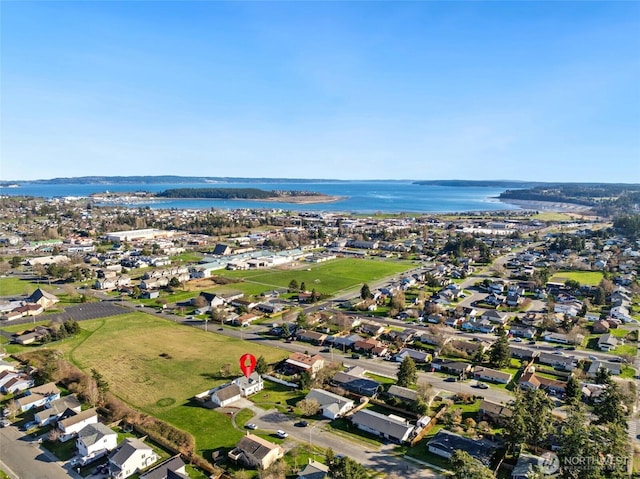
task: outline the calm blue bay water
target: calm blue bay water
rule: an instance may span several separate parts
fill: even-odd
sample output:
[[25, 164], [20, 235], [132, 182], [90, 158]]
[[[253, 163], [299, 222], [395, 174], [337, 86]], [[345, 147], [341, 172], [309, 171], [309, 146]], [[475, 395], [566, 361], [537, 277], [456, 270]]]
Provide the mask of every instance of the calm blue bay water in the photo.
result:
[[26, 183], [17, 188], [0, 188], [0, 195], [23, 195], [50, 198], [70, 196], [87, 196], [93, 193], [110, 192], [132, 192], [137, 191], [158, 192], [172, 188], [198, 188], [209, 187], [232, 188], [258, 188], [268, 190], [303, 190], [320, 192], [325, 194], [345, 197], [334, 203], [300, 204], [234, 200], [230, 201], [214, 200], [160, 200], [148, 203], [137, 203], [131, 207], [148, 206], [155, 208], [196, 209], [275, 208], [299, 211], [332, 211], [368, 213], [427, 212], [439, 213], [448, 212], [489, 211], [517, 209], [516, 206], [500, 202], [496, 197], [505, 189], [492, 187], [474, 187], [426, 186], [416, 185], [408, 181], [347, 181], [343, 182], [327, 182], [275, 183], [269, 182], [231, 183], [165, 184], [32, 184]]

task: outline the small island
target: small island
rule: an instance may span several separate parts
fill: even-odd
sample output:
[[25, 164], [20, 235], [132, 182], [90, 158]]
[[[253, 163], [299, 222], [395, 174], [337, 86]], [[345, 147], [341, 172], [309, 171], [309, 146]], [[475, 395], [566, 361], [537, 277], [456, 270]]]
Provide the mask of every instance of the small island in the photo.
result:
[[125, 200], [132, 202], [153, 199], [175, 199], [230, 200], [248, 200], [304, 204], [321, 203], [328, 203], [340, 200], [344, 197], [327, 195], [319, 192], [292, 190], [264, 190], [256, 188], [176, 188], [165, 190], [159, 193], [135, 192], [104, 193], [91, 195], [94, 200], [112, 202]]

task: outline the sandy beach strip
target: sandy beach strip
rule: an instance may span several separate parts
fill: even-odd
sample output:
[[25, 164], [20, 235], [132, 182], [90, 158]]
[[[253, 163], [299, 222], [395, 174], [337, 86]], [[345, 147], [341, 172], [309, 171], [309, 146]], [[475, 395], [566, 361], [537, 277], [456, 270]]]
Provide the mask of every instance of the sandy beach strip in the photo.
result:
[[588, 214], [592, 208], [588, 206], [571, 203], [565, 203], [553, 201], [536, 201], [532, 200], [504, 199], [499, 200], [504, 203], [516, 205], [525, 210], [546, 211], [563, 212], [567, 213]]

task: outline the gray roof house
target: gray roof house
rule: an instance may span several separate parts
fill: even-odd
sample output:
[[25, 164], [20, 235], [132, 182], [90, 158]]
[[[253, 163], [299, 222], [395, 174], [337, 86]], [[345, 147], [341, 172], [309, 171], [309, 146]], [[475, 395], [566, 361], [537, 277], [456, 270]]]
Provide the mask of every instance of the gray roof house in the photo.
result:
[[309, 462], [302, 471], [299, 472], [297, 479], [324, 479], [328, 477], [328, 473], [329, 467], [319, 462], [310, 460], [309, 458]]
[[[92, 408], [78, 413], [68, 410], [63, 414], [62, 419], [58, 421], [58, 428], [62, 433], [59, 439], [62, 442], [69, 440], [73, 437], [86, 426], [90, 424], [94, 424], [98, 422], [98, 417], [96, 408]], [[69, 412], [69, 416], [65, 417]]]
[[247, 467], [253, 468], [266, 469], [272, 464], [284, 455], [284, 450], [281, 446], [272, 443], [260, 437], [247, 433], [237, 444], [235, 448], [228, 453], [228, 457], [235, 462]]
[[573, 371], [577, 366], [577, 360], [572, 356], [568, 356], [557, 354], [550, 353], [546, 352], [541, 352], [538, 358], [539, 363], [553, 366], [554, 368], [563, 369], [567, 371]]
[[433, 453], [442, 457], [449, 459], [456, 450], [463, 450], [485, 465], [490, 465], [493, 455], [498, 448], [497, 444], [487, 440], [480, 440], [478, 441], [464, 437], [446, 430], [442, 429], [427, 443], [429, 452]]
[[152, 448], [137, 438], [126, 438], [112, 453], [109, 458], [109, 472], [114, 479], [125, 479], [130, 476], [147, 468], [157, 461], [158, 457]]
[[54, 422], [68, 409], [77, 413], [81, 412], [81, 404], [75, 395], [67, 395], [48, 404], [48, 407], [39, 411], [34, 414], [34, 420], [38, 422], [41, 426], [49, 424]]
[[117, 433], [101, 423], [95, 423], [86, 426], [78, 432], [78, 436], [76, 440], [76, 445], [79, 455], [83, 457], [88, 462], [92, 459], [104, 456], [110, 451], [117, 447]]
[[353, 400], [344, 397], [321, 389], [311, 389], [309, 393], [307, 394], [306, 399], [312, 399], [317, 401], [321, 408], [323, 416], [332, 419], [342, 416], [353, 408], [354, 404]]
[[402, 362], [406, 357], [410, 357], [417, 363], [423, 363], [428, 362], [431, 358], [431, 354], [427, 352], [420, 351], [408, 348], [402, 348], [394, 357], [395, 362]]
[[510, 316], [508, 313], [502, 312], [495, 310], [488, 310], [482, 314], [481, 318], [489, 321], [495, 323], [505, 325], [508, 321]]
[[607, 361], [597, 360], [593, 360], [586, 374], [590, 377], [595, 377], [596, 373], [600, 368], [604, 368], [608, 370], [613, 375], [620, 375], [622, 371], [622, 367], [620, 363], [615, 363]]
[[608, 334], [604, 334], [598, 339], [597, 346], [599, 350], [608, 352], [617, 347], [618, 345], [618, 339], [610, 333], [606, 333]]
[[333, 383], [349, 391], [371, 397], [376, 395], [381, 388], [381, 384], [376, 381], [348, 372], [339, 372], [334, 375], [332, 379]]
[[388, 390], [386, 394], [390, 396], [398, 398], [404, 401], [410, 402], [414, 402], [418, 399], [418, 395], [417, 391], [408, 388], [402, 387], [395, 385], [391, 385]]
[[473, 375], [477, 380], [481, 380], [488, 381], [505, 384], [509, 383], [511, 381], [512, 375], [508, 373], [506, 373], [496, 370], [482, 366], [475, 366], [473, 369]]
[[254, 371], [248, 378], [243, 375], [233, 380], [232, 384], [236, 384], [240, 388], [242, 396], [247, 397], [260, 391], [264, 388], [264, 382], [262, 376], [258, 373]]
[[179, 479], [188, 479], [189, 477], [186, 472], [186, 465], [179, 454], [164, 461], [143, 474], [140, 475], [140, 479], [170, 479], [174, 478]]
[[529, 479], [532, 473], [536, 472], [538, 468], [542, 467], [544, 460], [542, 457], [524, 453], [521, 453], [513, 470], [511, 474], [511, 479]]
[[401, 444], [407, 441], [413, 432], [415, 427], [402, 418], [392, 415], [387, 416], [367, 409], [363, 409], [355, 413], [351, 418], [351, 422], [361, 430], [392, 440]]
[[242, 393], [240, 387], [235, 384], [225, 384], [211, 391], [211, 400], [215, 405], [220, 407], [224, 407], [229, 404], [238, 400], [242, 398]]

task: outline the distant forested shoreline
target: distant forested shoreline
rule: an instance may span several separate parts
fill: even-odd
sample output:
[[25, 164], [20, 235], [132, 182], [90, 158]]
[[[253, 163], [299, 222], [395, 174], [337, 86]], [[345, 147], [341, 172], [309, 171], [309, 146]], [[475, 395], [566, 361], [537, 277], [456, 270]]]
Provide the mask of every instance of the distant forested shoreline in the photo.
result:
[[539, 186], [527, 189], [507, 190], [499, 195], [500, 200], [507, 202], [514, 200], [565, 203], [581, 205], [590, 207], [595, 213], [606, 216], [640, 209], [640, 184], [571, 183], [573, 184], [563, 184]]
[[[257, 182], [264, 183], [301, 183], [324, 182], [338, 182], [343, 180], [325, 179], [302, 179], [280, 178], [259, 178], [237, 177], [217, 177], [195, 176], [161, 175], [153, 176], [94, 176], [72, 177], [63, 177], [48, 179], [16, 181], [20, 183], [47, 184], [179, 184], [210, 183], [214, 184], [219, 183], [253, 183]], [[7, 183], [17, 183], [15, 181]]]
[[177, 188], [163, 191], [156, 194], [157, 197], [167, 198], [194, 199], [233, 199], [256, 200], [262, 200], [297, 197], [313, 197], [326, 196], [320, 193], [308, 191], [293, 191], [271, 190], [264, 190], [256, 188]]

